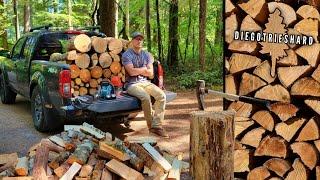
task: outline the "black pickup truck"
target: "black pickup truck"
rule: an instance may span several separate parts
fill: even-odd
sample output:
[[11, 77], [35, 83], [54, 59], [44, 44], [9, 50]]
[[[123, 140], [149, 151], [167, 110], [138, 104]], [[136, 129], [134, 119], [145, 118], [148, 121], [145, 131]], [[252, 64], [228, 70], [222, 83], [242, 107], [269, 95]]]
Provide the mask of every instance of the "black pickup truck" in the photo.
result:
[[[79, 34], [84, 33], [90, 36], [103, 36], [103, 34], [94, 31], [54, 30], [47, 27], [27, 33], [16, 42], [11, 52], [4, 56], [0, 56], [0, 93], [2, 103], [7, 104], [15, 103], [16, 95], [19, 94], [31, 101], [31, 108], [32, 116], [35, 128], [40, 131], [50, 131], [60, 127], [68, 120], [86, 119], [99, 117], [120, 119], [126, 121], [129, 114], [141, 111], [140, 100], [125, 93], [125, 91], [117, 95], [116, 99], [108, 100], [102, 100], [94, 97], [90, 102], [81, 100], [81, 97], [71, 97], [71, 82], [69, 65], [56, 62], [49, 61], [50, 54], [57, 52], [64, 53], [65, 49], [62, 45], [57, 46], [57, 41], [64, 42]], [[160, 63], [154, 63], [155, 75], [153, 82], [161, 88], [163, 85], [163, 73]], [[167, 102], [172, 100], [176, 97], [175, 93], [165, 91], [167, 98]]]

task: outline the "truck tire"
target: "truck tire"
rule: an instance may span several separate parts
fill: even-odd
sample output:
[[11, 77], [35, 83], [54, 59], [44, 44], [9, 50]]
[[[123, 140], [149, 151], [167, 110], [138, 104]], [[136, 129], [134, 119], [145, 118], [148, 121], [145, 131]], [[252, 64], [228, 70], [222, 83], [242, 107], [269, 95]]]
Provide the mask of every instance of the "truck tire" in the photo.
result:
[[11, 104], [15, 103], [16, 98], [17, 94], [10, 89], [7, 85], [4, 78], [3, 74], [1, 74], [0, 77], [0, 92], [1, 102], [4, 104]]
[[32, 116], [34, 124], [34, 126], [38, 131], [42, 132], [46, 132], [55, 130], [61, 126], [61, 122], [60, 122], [58, 117], [57, 117], [52, 113], [51, 113], [49, 109], [45, 108], [44, 103], [44, 98], [41, 92], [37, 85], [33, 90], [31, 98], [31, 106]]

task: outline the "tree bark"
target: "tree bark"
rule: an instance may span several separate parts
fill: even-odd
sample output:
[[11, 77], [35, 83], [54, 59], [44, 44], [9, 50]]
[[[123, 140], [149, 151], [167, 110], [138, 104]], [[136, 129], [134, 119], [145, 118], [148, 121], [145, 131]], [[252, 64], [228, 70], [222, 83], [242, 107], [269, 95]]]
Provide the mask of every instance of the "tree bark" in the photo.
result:
[[93, 12], [91, 16], [92, 21], [92, 25], [94, 26], [98, 25], [99, 19], [99, 4], [98, 0], [93, 0]]
[[107, 0], [109, 1], [100, 0], [100, 4], [99, 13], [100, 14], [99, 23], [101, 26], [101, 31], [105, 33], [108, 37], [115, 37], [116, 33], [115, 31], [116, 21], [116, 11], [115, 0]]
[[234, 167], [233, 169], [234, 162], [233, 164], [234, 159], [233, 155], [234, 143], [234, 125], [233, 121], [234, 115], [232, 111], [218, 112], [207, 112], [201, 111], [192, 113], [193, 119], [191, 122], [190, 129], [190, 144], [191, 150], [190, 154], [191, 164], [191, 174], [193, 177], [193, 179], [233, 179]]
[[206, 35], [206, 14], [207, 4], [207, 0], [200, 0], [199, 20], [199, 62], [201, 70], [204, 71], [205, 69], [205, 53]]
[[14, 22], [16, 34], [16, 39], [17, 41], [20, 37], [20, 33], [19, 22], [18, 12], [17, 10], [18, 4], [17, 0], [13, 0], [13, 4], [14, 16]]
[[189, 38], [191, 25], [192, 19], [192, 4], [193, 0], [189, 0], [189, 10], [188, 25], [188, 29], [185, 44], [186, 42], [185, 47], [183, 62], [185, 62], [188, 48], [189, 44]]
[[68, 0], [68, 23], [69, 29], [72, 29], [72, 4], [71, 0]]
[[[7, 30], [5, 29], [3, 29], [3, 32], [0, 37], [1, 37], [2, 41], [2, 47], [5, 49], [9, 49], [8, 45], [7, 34]], [[4, 6], [4, 0], [0, 0], [0, 5], [3, 6]]]
[[30, 0], [28, 0], [24, 2], [24, 33], [29, 32], [31, 28], [31, 11]]
[[168, 64], [171, 69], [175, 69], [178, 65], [178, 26], [179, 22], [178, 17], [178, 0], [171, 0], [170, 4], [169, 19], [169, 38], [168, 43], [169, 41], [168, 50]]
[[146, 0], [146, 16], [145, 14], [146, 22], [146, 27], [147, 43], [147, 48], [150, 53], [151, 49], [151, 34], [150, 19], [150, 0]]
[[159, 0], [156, 0], [155, 3], [156, 15], [157, 19], [156, 17], [157, 21], [157, 30], [158, 46], [158, 58], [161, 62], [163, 59], [163, 50], [162, 45], [161, 30], [160, 22], [159, 7]]

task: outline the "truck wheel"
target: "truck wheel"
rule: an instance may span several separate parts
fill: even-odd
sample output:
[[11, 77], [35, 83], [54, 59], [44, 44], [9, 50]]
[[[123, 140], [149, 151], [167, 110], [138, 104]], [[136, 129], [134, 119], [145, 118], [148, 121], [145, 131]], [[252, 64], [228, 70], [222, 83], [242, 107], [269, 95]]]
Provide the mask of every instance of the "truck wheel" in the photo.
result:
[[1, 102], [4, 104], [11, 104], [15, 103], [16, 97], [17, 94], [10, 89], [7, 85], [4, 79], [3, 75], [4, 74], [0, 75], [0, 90]]
[[60, 120], [59, 122], [58, 120], [59, 118], [54, 115], [52, 114], [54, 113], [50, 113], [50, 110], [44, 107], [44, 99], [38, 87], [35, 87], [32, 93], [31, 100], [31, 106], [32, 116], [35, 128], [39, 131], [42, 132], [52, 131], [61, 126]]

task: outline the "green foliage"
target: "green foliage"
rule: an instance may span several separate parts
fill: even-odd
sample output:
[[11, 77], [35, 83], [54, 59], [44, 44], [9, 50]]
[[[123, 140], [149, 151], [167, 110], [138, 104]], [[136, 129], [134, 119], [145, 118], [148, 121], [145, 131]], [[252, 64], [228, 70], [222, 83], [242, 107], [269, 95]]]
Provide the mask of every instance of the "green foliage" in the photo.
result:
[[177, 82], [178, 88], [183, 89], [193, 88], [196, 87], [196, 81], [199, 80], [205, 80], [206, 84], [206, 86], [221, 85], [222, 85], [223, 81], [222, 76], [222, 72], [220, 71], [209, 71], [205, 72], [201, 71], [198, 70], [193, 72], [187, 73], [182, 74], [176, 77], [174, 82]]

